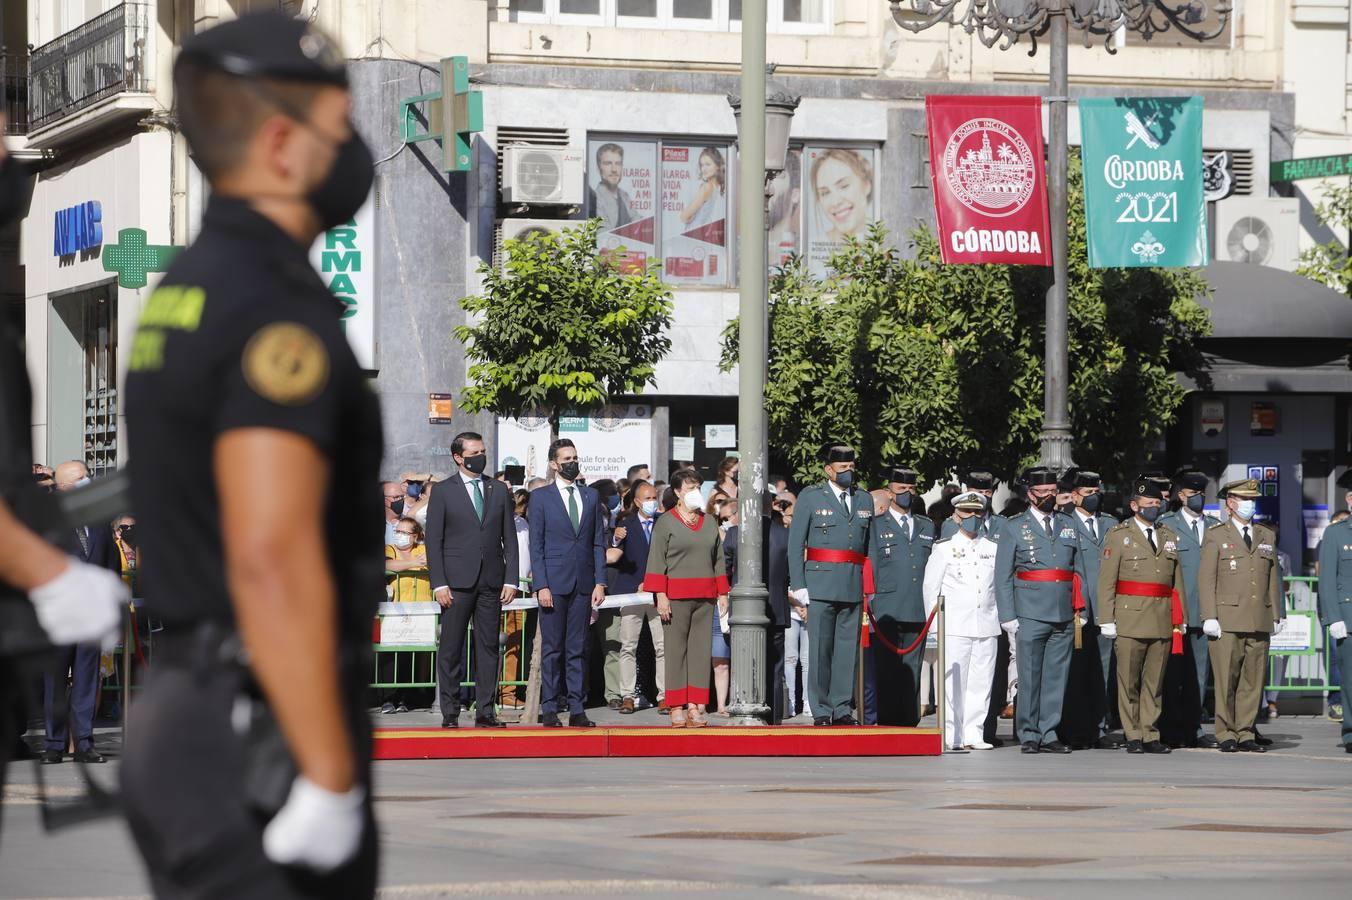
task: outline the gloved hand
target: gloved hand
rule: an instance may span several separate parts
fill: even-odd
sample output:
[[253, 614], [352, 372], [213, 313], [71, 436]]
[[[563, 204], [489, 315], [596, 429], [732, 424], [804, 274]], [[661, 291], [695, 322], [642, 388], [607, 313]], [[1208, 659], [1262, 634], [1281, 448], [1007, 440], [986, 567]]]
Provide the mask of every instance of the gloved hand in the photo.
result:
[[295, 779], [285, 804], [264, 830], [263, 839], [264, 850], [269, 859], [279, 864], [300, 866], [322, 873], [332, 871], [350, 860], [359, 850], [364, 824], [363, 804], [366, 790], [359, 784], [341, 795], [320, 787], [301, 775]]
[[29, 595], [40, 623], [55, 644], [64, 645], [100, 641], [105, 649], [111, 649], [116, 643], [121, 617], [121, 608], [130, 602], [130, 591], [120, 577], [106, 569], [71, 558], [69, 566], [55, 578], [33, 589]]
[[1101, 635], [1114, 640], [1118, 635], [1117, 628], [1115, 623], [1104, 623], [1099, 626]]
[[792, 596], [801, 604], [808, 604], [810, 599], [806, 588], [802, 588], [791, 591]]
[[1274, 621], [1273, 628], [1273, 632], [1274, 634], [1280, 631], [1286, 620], [1283, 618], [1278, 620]]
[[1348, 634], [1348, 628], [1345, 621], [1338, 621], [1329, 626], [1329, 633], [1332, 638], [1336, 640], [1343, 640], [1347, 638]]
[[1222, 630], [1218, 619], [1206, 619], [1203, 624], [1203, 629], [1204, 633], [1208, 638], [1217, 639], [1221, 636]]
[[1001, 627], [1011, 639], [1017, 634], [1019, 628], [1019, 623], [1017, 619], [1006, 622], [1002, 622]]

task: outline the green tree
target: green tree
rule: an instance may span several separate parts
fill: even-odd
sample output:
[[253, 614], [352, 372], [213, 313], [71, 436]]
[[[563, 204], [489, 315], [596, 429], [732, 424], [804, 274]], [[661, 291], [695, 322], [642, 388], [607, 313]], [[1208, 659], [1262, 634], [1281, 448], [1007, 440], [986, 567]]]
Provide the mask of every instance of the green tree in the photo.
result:
[[660, 279], [656, 264], [636, 273], [621, 274], [597, 248], [600, 220], [592, 220], [556, 235], [535, 235], [505, 242], [506, 263], [500, 268], [482, 263], [483, 291], [460, 301], [472, 322], [454, 330], [471, 362], [462, 406], [469, 412], [489, 411], [505, 417], [540, 409], [549, 415], [552, 431], [557, 435], [559, 416], [569, 410], [586, 411], [603, 405], [616, 395], [638, 394], [654, 382], [657, 362], [670, 350], [671, 293]]
[[[1309, 248], [1301, 252], [1297, 274], [1319, 282], [1346, 295], [1352, 294], [1352, 260], [1347, 247], [1335, 239], [1327, 243]], [[1315, 213], [1320, 222], [1335, 233], [1348, 235], [1352, 226], [1352, 185], [1346, 186], [1334, 184], [1328, 186], [1324, 200], [1316, 206]]]
[[[1049, 270], [1034, 267], [942, 265], [936, 235], [924, 227], [911, 233], [912, 259], [887, 246], [887, 231], [876, 223], [863, 239], [850, 241], [832, 260], [828, 279], [813, 279], [796, 259], [772, 280], [767, 408], [772, 447], [787, 460], [799, 480], [820, 477], [819, 449], [828, 439], [850, 441], [860, 449], [863, 474], [871, 483], [879, 483], [890, 464], [911, 463], [929, 480], [969, 465], [984, 463], [1007, 475], [1037, 459], [1043, 406], [1043, 331]], [[1206, 285], [1194, 271], [1175, 269], [1090, 270], [1087, 265], [1080, 169], [1072, 158], [1071, 181], [1069, 326], [1070, 375], [1069, 399], [1077, 462], [1118, 480], [1147, 457], [1174, 418], [1185, 393], [1173, 373], [1184, 372], [1205, 382], [1204, 364], [1196, 342], [1210, 330], [1206, 313], [1197, 302]], [[725, 331], [723, 367], [736, 364], [737, 322]]]

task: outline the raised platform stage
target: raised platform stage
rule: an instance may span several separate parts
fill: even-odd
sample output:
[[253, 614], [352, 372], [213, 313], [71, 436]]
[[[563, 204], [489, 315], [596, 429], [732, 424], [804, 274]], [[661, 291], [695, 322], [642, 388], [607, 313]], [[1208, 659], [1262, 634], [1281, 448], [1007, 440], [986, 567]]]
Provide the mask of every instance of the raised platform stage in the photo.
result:
[[378, 760], [423, 759], [568, 758], [715, 757], [860, 757], [941, 755], [942, 748], [938, 729], [846, 726], [820, 727], [748, 727], [722, 726], [691, 729], [633, 726], [577, 728], [511, 727], [503, 729], [479, 729], [463, 726], [457, 729], [427, 728], [376, 728], [374, 734], [374, 758]]

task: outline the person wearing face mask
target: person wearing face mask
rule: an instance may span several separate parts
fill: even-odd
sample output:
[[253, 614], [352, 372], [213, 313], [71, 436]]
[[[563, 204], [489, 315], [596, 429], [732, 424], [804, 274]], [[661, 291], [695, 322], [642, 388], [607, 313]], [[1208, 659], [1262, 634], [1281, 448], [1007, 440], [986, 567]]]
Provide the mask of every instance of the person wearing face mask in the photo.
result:
[[[413, 517], [405, 516], [396, 523], [394, 542], [385, 548], [387, 578], [389, 583], [388, 596], [394, 603], [433, 602], [433, 594], [429, 579], [423, 527]], [[397, 658], [395, 653], [380, 653], [377, 659], [377, 673], [380, 682], [392, 683], [397, 675]], [[384, 696], [381, 708], [382, 715], [407, 712], [409, 707], [402, 692], [394, 691]], [[420, 673], [420, 680], [427, 680], [431, 673], [429, 664], [426, 672]], [[420, 657], [417, 664], [419, 669], [423, 668]]]
[[[969, 471], [963, 479], [962, 492], [974, 491], [986, 499], [987, 507], [980, 518], [980, 531], [985, 536], [990, 536], [998, 532], [1005, 521], [1004, 517], [996, 514], [992, 506], [994, 494], [1001, 481], [988, 468], [978, 467]], [[959, 528], [957, 518], [949, 514], [940, 524], [939, 538], [946, 538], [954, 536]]]
[[[624, 534], [619, 543], [621, 557], [613, 568], [609, 587], [610, 593], [619, 595], [642, 592], [654, 527], [659, 515], [657, 492], [649, 482], [640, 479], [631, 485], [628, 502], [619, 522]], [[637, 650], [645, 624], [650, 632], [655, 658], [655, 680], [659, 713], [667, 713], [663, 628], [656, 606], [623, 606], [620, 611], [620, 689], [623, 696], [620, 712], [627, 715], [652, 706], [638, 690], [638, 663]]]
[[1081, 648], [1073, 651], [1063, 715], [1065, 737], [1074, 749], [1116, 749], [1121, 743], [1111, 729], [1111, 716], [1117, 687], [1111, 678], [1114, 641], [1101, 633], [1098, 625], [1100, 618], [1097, 582], [1107, 532], [1118, 524], [1118, 520], [1100, 511], [1103, 498], [1101, 477], [1097, 472], [1073, 468], [1063, 474], [1061, 486], [1068, 492], [1070, 503], [1067, 513], [1077, 527], [1085, 573], [1082, 589], [1088, 604]]
[[719, 464], [715, 484], [715, 490], [721, 492], [729, 498], [736, 499], [738, 495], [739, 459], [735, 457], [726, 457]]
[[941, 596], [945, 601], [946, 706], [942, 725], [945, 745], [951, 749], [991, 750], [994, 745], [983, 738], [1001, 629], [993, 590], [998, 543], [980, 533], [981, 517], [986, 507], [985, 497], [971, 491], [954, 496], [953, 505], [959, 528], [955, 536], [936, 542], [923, 575], [924, 615], [932, 612]]
[[846, 444], [834, 443], [824, 446], [821, 455], [826, 481], [801, 491], [790, 528], [788, 553], [790, 589], [797, 603], [809, 605], [810, 681], [806, 688], [815, 726], [860, 724], [851, 709], [859, 651], [864, 579], [874, 499], [865, 491], [855, 491], [856, 450]]
[[909, 646], [920, 637], [927, 616], [923, 589], [926, 569], [935, 541], [935, 528], [931, 519], [912, 511], [917, 497], [918, 472], [908, 467], [893, 467], [889, 473], [888, 493], [890, 502], [883, 513], [872, 518], [868, 549], [872, 570], [864, 575], [868, 610], [875, 632], [865, 654], [872, 658], [877, 698], [876, 723], [866, 720], [866, 724], [915, 727], [921, 719], [920, 681], [923, 646], [901, 656], [895, 651]]
[[1020, 479], [1027, 487], [1029, 510], [1006, 521], [999, 531], [995, 587], [1001, 627], [1017, 646], [1019, 701], [1016, 710], [1016, 732], [1023, 753], [1071, 753], [1071, 749], [1058, 738], [1077, 618], [1086, 607], [1082, 591], [1084, 572], [1077, 527], [1070, 517], [1055, 511], [1057, 477], [1054, 471], [1042, 466], [1026, 469]]
[[175, 119], [211, 191], [196, 240], [178, 255], [145, 303], [127, 359], [125, 394], [131, 478], [147, 610], [164, 623], [121, 766], [124, 806], [154, 892], [161, 896], [371, 897], [377, 880], [377, 836], [370, 794], [370, 722], [364, 703], [371, 674], [371, 622], [385, 587], [379, 480], [383, 442], [379, 401], [342, 330], [339, 306], [309, 261], [309, 249], [324, 231], [349, 222], [370, 195], [375, 172], [371, 153], [352, 125], [348, 75], [338, 46], [309, 23], [275, 11], [245, 14], [186, 38], [173, 66]]
[[1215, 748], [1217, 740], [1203, 730], [1206, 719], [1205, 697], [1210, 670], [1208, 639], [1203, 630], [1198, 582], [1202, 542], [1208, 530], [1221, 524], [1219, 519], [1205, 512], [1207, 477], [1203, 472], [1184, 467], [1175, 474], [1172, 485], [1173, 509], [1160, 517], [1160, 524], [1169, 528], [1177, 535], [1179, 554], [1184, 575], [1186, 630], [1182, 657], [1170, 657], [1165, 677], [1164, 714], [1160, 724], [1163, 738], [1170, 746]]
[[381, 484], [383, 497], [385, 524], [385, 546], [393, 545], [397, 522], [403, 516], [405, 501], [405, 493], [398, 482], [386, 481]]
[[1118, 708], [1129, 754], [1168, 754], [1171, 749], [1160, 740], [1159, 725], [1166, 665], [1170, 655], [1182, 655], [1185, 622], [1183, 598], [1186, 588], [1179, 552], [1179, 537], [1170, 527], [1160, 524], [1163, 497], [1158, 483], [1139, 476], [1134, 482], [1130, 502], [1133, 517], [1108, 531], [1097, 576], [1098, 628], [1100, 635], [1116, 642]]
[[[1318, 607], [1321, 624], [1326, 628], [1331, 645], [1325, 651], [1336, 655], [1335, 661], [1343, 676], [1339, 678], [1341, 706], [1341, 741], [1346, 753], [1352, 754], [1352, 641], [1348, 635], [1352, 620], [1352, 519], [1336, 520], [1326, 528], [1318, 552]], [[1338, 479], [1337, 486], [1343, 489], [1345, 503], [1352, 507], [1352, 469]]]
[[1266, 747], [1258, 742], [1254, 726], [1266, 676], [1266, 656], [1271, 635], [1286, 614], [1274, 532], [1253, 520], [1261, 488], [1255, 479], [1227, 483], [1220, 493], [1229, 511], [1229, 523], [1207, 530], [1201, 549], [1198, 581], [1203, 631], [1210, 640], [1209, 651], [1215, 686], [1215, 737], [1222, 752], [1265, 752]]

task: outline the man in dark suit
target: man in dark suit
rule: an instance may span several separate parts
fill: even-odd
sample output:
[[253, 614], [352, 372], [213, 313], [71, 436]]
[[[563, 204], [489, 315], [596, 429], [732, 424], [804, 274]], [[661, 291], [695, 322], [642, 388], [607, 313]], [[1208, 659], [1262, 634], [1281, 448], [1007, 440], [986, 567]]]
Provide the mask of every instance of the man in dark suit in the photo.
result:
[[[762, 517], [762, 571], [769, 597], [766, 612], [769, 622], [767, 626], [767, 657], [766, 672], [769, 682], [764, 696], [770, 708], [770, 724], [781, 724], [786, 706], [785, 658], [785, 633], [790, 620], [788, 565], [788, 526], [784, 524], [782, 513], [783, 507], [776, 505], [771, 515]], [[737, 582], [737, 545], [740, 526], [733, 526], [727, 530], [724, 541], [725, 561], [730, 584], [735, 586]]]
[[[62, 763], [73, 727], [75, 743], [74, 760], [84, 763], [101, 763], [106, 760], [93, 746], [93, 723], [99, 685], [100, 644], [92, 643], [58, 647], [52, 669], [45, 673], [43, 694], [46, 740], [41, 759], [44, 764]], [[70, 533], [60, 548], [80, 561], [115, 571], [120, 567], [110, 526], [79, 526]], [[70, 461], [57, 465], [54, 476], [55, 488], [60, 493], [89, 484], [89, 473], [83, 462]], [[69, 697], [66, 689], [68, 677], [70, 681]]]
[[542, 640], [541, 676], [542, 724], [548, 727], [560, 727], [559, 705], [567, 704], [570, 727], [594, 727], [594, 723], [585, 715], [583, 685], [590, 610], [604, 601], [606, 593], [606, 563], [603, 510], [596, 490], [578, 483], [580, 471], [575, 445], [569, 439], [557, 439], [549, 447], [549, 468], [554, 481], [532, 492], [528, 516], [533, 585], [539, 605]]
[[427, 560], [435, 598], [443, 609], [437, 657], [442, 727], [457, 727], [460, 708], [460, 686], [465, 668], [463, 656], [470, 619], [474, 620], [476, 727], [504, 727], [495, 714], [499, 665], [500, 608], [513, 600], [517, 593], [519, 556], [514, 520], [514, 503], [510, 486], [483, 476], [487, 461], [485, 445], [479, 433], [465, 432], [456, 436], [450, 449], [459, 471], [434, 489], [427, 509]]

